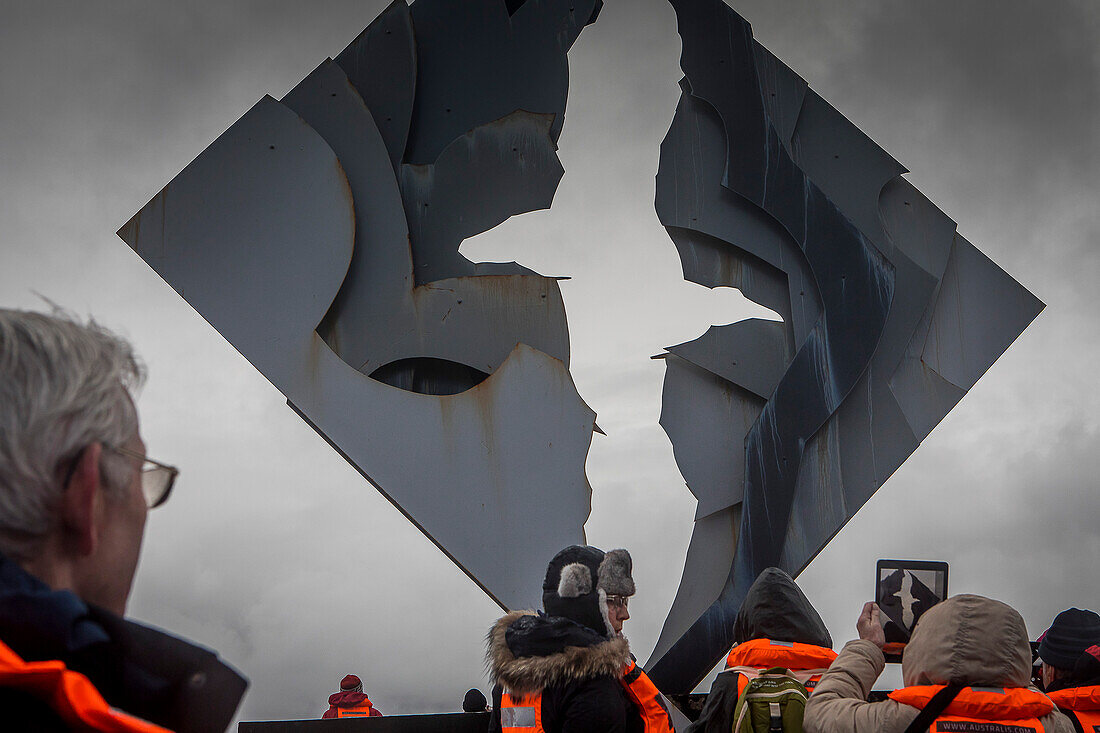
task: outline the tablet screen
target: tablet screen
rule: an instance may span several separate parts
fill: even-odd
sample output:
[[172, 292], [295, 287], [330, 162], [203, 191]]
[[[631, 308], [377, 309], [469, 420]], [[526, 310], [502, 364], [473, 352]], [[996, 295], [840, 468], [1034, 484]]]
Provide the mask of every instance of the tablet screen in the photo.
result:
[[908, 642], [916, 622], [924, 612], [947, 597], [948, 564], [944, 562], [892, 560], [878, 560], [877, 567], [876, 601], [881, 611], [880, 617], [888, 644], [903, 644]]

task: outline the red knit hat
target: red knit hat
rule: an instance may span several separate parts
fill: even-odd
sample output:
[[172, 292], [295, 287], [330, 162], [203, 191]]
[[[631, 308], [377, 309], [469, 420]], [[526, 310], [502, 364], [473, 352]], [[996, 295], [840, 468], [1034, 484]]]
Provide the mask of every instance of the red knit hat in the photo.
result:
[[362, 692], [362, 682], [358, 676], [351, 674], [347, 674], [341, 681], [340, 685], [341, 691]]

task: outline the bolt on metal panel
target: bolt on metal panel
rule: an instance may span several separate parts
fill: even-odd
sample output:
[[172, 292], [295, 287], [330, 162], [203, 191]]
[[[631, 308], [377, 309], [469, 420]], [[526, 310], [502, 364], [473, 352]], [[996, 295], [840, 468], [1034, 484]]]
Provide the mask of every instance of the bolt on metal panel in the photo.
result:
[[[502, 0], [467, 2], [419, 0], [412, 9], [396, 0], [335, 60], [325, 60], [281, 101], [263, 99], [172, 181], [118, 234], [278, 388], [297, 412], [500, 605], [513, 608], [538, 604], [545, 560], [564, 545], [582, 543], [592, 493], [583, 469], [596, 418], [577, 393], [568, 372], [568, 330], [558, 282], [511, 263], [470, 263], [457, 253], [461, 242], [519, 213], [549, 206], [562, 172], [555, 145], [564, 117], [568, 49], [599, 4], [538, 0], [509, 6]], [[468, 78], [455, 116], [437, 102], [451, 91], [453, 69], [511, 68], [518, 73]], [[433, 156], [410, 163], [404, 151], [432, 148]], [[463, 26], [462, 39], [442, 31], [453, 23]]]
[[[764, 328], [747, 323], [713, 328], [697, 340], [669, 348], [662, 420], [683, 474], [701, 503], [681, 585], [649, 665], [651, 678], [667, 693], [689, 692], [729, 648], [737, 609], [752, 580], [770, 564], [796, 575], [895, 470], [1041, 310], [1043, 304], [956, 233], [956, 225], [904, 179], [905, 169], [807, 86], [794, 72], [752, 39], [750, 25], [720, 0], [673, 0], [683, 41], [683, 94], [664, 144], [657, 180], [657, 213], [679, 251], [686, 278], [711, 287], [728, 285], [781, 314], [787, 325]], [[742, 445], [744, 473], [725, 483], [699, 465], [732, 429], [726, 416], [696, 406], [721, 399], [727, 382], [765, 400]], [[745, 278], [744, 261], [787, 278], [787, 289], [776, 287], [777, 277]], [[736, 513], [736, 529], [722, 528], [712, 506]], [[683, 361], [709, 375], [685, 380]], [[784, 328], [787, 346], [776, 335]]]

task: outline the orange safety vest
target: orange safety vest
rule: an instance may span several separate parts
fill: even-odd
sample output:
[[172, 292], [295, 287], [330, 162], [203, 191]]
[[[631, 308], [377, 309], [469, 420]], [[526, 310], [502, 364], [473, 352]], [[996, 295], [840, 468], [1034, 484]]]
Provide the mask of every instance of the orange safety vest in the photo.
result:
[[82, 674], [69, 669], [59, 660], [27, 662], [0, 641], [0, 687], [22, 691], [48, 704], [72, 730], [102, 733], [172, 733], [166, 729], [111, 708], [88, 678]]
[[537, 693], [525, 698], [514, 697], [505, 691], [501, 696], [500, 713], [502, 733], [545, 733], [541, 718], [541, 693]]
[[[620, 681], [629, 697], [639, 709], [643, 720], [645, 733], [675, 733], [669, 714], [660, 692], [632, 659], [626, 667]], [[502, 733], [545, 733], [542, 723], [541, 712], [541, 693], [536, 693], [525, 698], [514, 697], [506, 693], [502, 693], [500, 709]]]
[[372, 704], [367, 697], [362, 702], [354, 706], [347, 707], [333, 706], [336, 710], [336, 718], [355, 717], [369, 717], [371, 714]]
[[662, 695], [645, 673], [632, 659], [628, 664], [620, 681], [626, 691], [628, 696], [638, 708], [643, 720], [645, 733], [674, 733], [670, 716]]
[[733, 647], [726, 660], [727, 670], [738, 672], [738, 697], [742, 693], [750, 680], [764, 670], [775, 668], [783, 668], [789, 670], [795, 678], [811, 691], [837, 656], [836, 652], [828, 648], [797, 642], [774, 641], [766, 639], [754, 639]]
[[[931, 733], [1044, 733], [1044, 727], [1039, 719], [1054, 710], [1054, 703], [1040, 692], [1027, 688], [964, 687], [929, 728]], [[945, 685], [928, 685], [907, 687], [891, 692], [888, 697], [900, 703], [922, 709]]]
[[1100, 686], [1087, 686], [1059, 690], [1047, 693], [1052, 702], [1069, 715], [1075, 716], [1086, 733], [1093, 733], [1100, 730]]

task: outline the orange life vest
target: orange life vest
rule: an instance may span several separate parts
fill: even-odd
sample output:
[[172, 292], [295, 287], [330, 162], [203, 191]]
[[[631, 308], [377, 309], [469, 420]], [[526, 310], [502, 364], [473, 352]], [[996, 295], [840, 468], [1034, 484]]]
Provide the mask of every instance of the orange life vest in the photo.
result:
[[545, 733], [542, 723], [541, 714], [541, 694], [537, 693], [525, 698], [517, 698], [504, 691], [501, 698], [500, 713], [502, 733]]
[[[620, 681], [629, 697], [637, 707], [643, 720], [645, 733], [675, 733], [669, 714], [660, 692], [632, 659], [625, 669]], [[502, 733], [545, 733], [542, 723], [541, 712], [541, 692], [524, 698], [514, 697], [505, 692], [501, 698], [500, 712]]]
[[795, 642], [774, 641], [766, 639], [754, 639], [733, 647], [726, 660], [727, 670], [738, 672], [738, 697], [742, 693], [750, 680], [765, 669], [782, 668], [789, 670], [795, 678], [811, 691], [838, 655], [831, 649], [814, 645]]
[[360, 703], [355, 705], [346, 707], [338, 706], [334, 706], [337, 718], [354, 717], [370, 717], [372, 709], [372, 704], [368, 698], [364, 698]]
[[67, 669], [64, 663], [58, 660], [27, 662], [0, 641], [0, 687], [22, 691], [48, 704], [71, 729], [78, 731], [93, 731], [101, 733], [171, 733], [164, 728], [111, 708], [88, 678], [80, 673]]
[[1075, 716], [1086, 733], [1093, 733], [1100, 730], [1100, 686], [1088, 686], [1059, 690], [1048, 693], [1048, 697], [1060, 708], [1069, 715]]
[[662, 695], [645, 673], [632, 659], [628, 664], [620, 681], [626, 690], [628, 696], [638, 708], [643, 720], [645, 733], [674, 733], [670, 716]]
[[[1026, 688], [964, 687], [928, 729], [933, 733], [1044, 733], [1044, 728], [1039, 719], [1054, 710], [1054, 703], [1042, 693]], [[906, 687], [890, 693], [888, 698], [921, 710], [944, 685]]]

